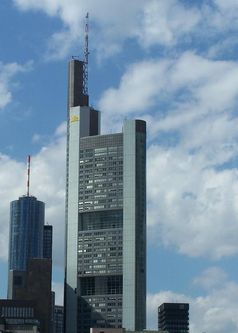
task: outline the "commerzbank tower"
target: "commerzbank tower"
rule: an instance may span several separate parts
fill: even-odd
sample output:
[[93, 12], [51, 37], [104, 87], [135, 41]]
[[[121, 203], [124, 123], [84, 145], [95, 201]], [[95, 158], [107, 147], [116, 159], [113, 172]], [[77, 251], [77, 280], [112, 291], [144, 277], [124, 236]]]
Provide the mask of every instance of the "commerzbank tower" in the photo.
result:
[[[122, 126], [122, 132], [111, 134], [101, 134], [101, 112], [90, 106], [86, 84], [87, 74], [84, 61], [73, 59], [69, 62], [68, 95], [67, 140], [66, 210], [66, 253], [65, 276], [65, 333], [89, 333], [90, 327], [103, 328], [124, 328], [128, 330], [143, 330], [146, 325], [146, 123], [142, 120], [125, 120]], [[115, 100], [115, 103], [123, 104], [124, 100]]]

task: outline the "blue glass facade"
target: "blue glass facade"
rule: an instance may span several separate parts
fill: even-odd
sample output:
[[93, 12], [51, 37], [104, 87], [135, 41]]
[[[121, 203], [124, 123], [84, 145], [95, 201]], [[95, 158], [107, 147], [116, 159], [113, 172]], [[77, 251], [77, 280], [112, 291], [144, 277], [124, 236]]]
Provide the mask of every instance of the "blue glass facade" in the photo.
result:
[[10, 226], [9, 249], [9, 270], [27, 270], [27, 263], [30, 258], [43, 258], [43, 242], [44, 224], [45, 206], [43, 202], [39, 201], [33, 196], [23, 196], [16, 200], [11, 202], [10, 207]]

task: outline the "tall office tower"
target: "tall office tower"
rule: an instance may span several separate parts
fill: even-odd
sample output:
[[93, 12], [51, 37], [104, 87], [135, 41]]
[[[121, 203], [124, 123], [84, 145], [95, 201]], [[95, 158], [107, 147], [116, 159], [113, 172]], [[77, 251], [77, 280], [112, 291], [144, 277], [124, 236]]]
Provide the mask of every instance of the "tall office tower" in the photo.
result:
[[189, 331], [189, 304], [187, 303], [164, 303], [159, 306], [158, 311], [158, 329], [161, 330], [166, 330], [170, 333], [188, 333]]
[[52, 259], [52, 226], [44, 225], [45, 217], [45, 204], [37, 199], [36, 197], [29, 195], [30, 180], [30, 156], [28, 156], [28, 167], [27, 190], [27, 194], [10, 203], [10, 222], [9, 245], [9, 263], [8, 286], [8, 299], [14, 299], [18, 288], [22, 287], [25, 283], [25, 278], [30, 259], [43, 258]]
[[31, 258], [43, 258], [43, 238], [44, 222], [45, 206], [43, 202], [37, 200], [34, 196], [30, 196], [26, 195], [21, 197], [17, 200], [11, 202], [10, 207], [10, 226], [9, 249], [9, 270], [26, 270], [28, 261]]
[[84, 62], [74, 59], [69, 62], [69, 82], [67, 148], [66, 213], [66, 264], [65, 287], [65, 333], [89, 333], [90, 327], [105, 327], [118, 328], [123, 327], [129, 330], [144, 330], [146, 321], [145, 315], [146, 299], [146, 142], [146, 123], [141, 120], [125, 120], [122, 133], [100, 135], [100, 113], [89, 106], [89, 99], [85, 87]]
[[43, 236], [43, 258], [53, 259], [52, 258], [52, 253], [53, 235], [53, 226], [51, 225], [44, 225]]

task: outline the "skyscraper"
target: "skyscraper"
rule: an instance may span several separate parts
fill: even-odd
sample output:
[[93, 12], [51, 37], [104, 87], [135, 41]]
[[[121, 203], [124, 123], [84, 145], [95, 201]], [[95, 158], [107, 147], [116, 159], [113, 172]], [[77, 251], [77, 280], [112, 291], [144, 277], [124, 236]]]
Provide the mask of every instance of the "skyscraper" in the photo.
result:
[[189, 331], [189, 304], [187, 303], [164, 303], [159, 306], [158, 311], [158, 329], [161, 330], [166, 330], [171, 333], [188, 333]]
[[67, 151], [66, 200], [66, 265], [65, 288], [65, 333], [88, 333], [90, 327], [123, 327], [129, 330], [141, 330], [145, 328], [146, 286], [146, 128], [145, 122], [141, 120], [126, 120], [123, 125], [123, 132], [106, 135], [100, 135], [100, 113], [89, 106], [89, 98], [85, 87], [84, 62], [72, 58], [69, 64], [69, 73]]
[[[9, 249], [9, 261], [8, 284], [8, 299], [21, 299], [20, 291], [24, 289], [29, 289], [27, 278], [30, 267], [30, 261], [33, 263], [32, 259], [43, 259], [41, 261], [37, 260], [38, 270], [44, 271], [44, 265], [46, 273], [50, 269], [50, 274], [46, 275], [49, 277], [47, 284], [51, 285], [52, 253], [52, 226], [48, 225], [44, 225], [45, 217], [45, 206], [44, 202], [37, 200], [37, 198], [29, 194], [30, 181], [30, 156], [28, 156], [27, 194], [10, 203], [10, 216]], [[50, 260], [43, 260], [44, 258]], [[38, 279], [40, 280], [40, 274]], [[34, 275], [36, 278], [37, 274]]]
[[9, 249], [9, 270], [23, 270], [25, 271], [27, 267], [27, 263], [30, 258], [43, 258], [43, 234], [44, 226], [45, 206], [43, 202], [38, 200], [33, 196], [23, 196], [16, 200], [11, 202], [10, 207], [10, 226]]

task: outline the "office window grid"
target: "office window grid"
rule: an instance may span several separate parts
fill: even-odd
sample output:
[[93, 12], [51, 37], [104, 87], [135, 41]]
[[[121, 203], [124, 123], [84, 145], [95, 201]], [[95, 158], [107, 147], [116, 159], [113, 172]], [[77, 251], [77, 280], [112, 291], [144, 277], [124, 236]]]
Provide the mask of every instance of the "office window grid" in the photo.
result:
[[78, 332], [82, 332], [92, 327], [122, 327], [122, 242], [123, 212], [122, 208], [123, 204], [123, 138], [122, 134], [113, 134], [113, 135], [80, 138], [79, 192], [79, 215], [78, 248], [78, 282], [79, 290], [78, 309], [79, 313]]
[[88, 232], [79, 232], [78, 243], [78, 272], [79, 276], [91, 275], [98, 274], [122, 274], [122, 229], [118, 229], [116, 230], [104, 230]]
[[103, 140], [96, 142], [94, 137], [82, 138], [80, 142], [79, 191], [79, 211], [86, 211], [108, 209], [122, 208], [123, 202], [122, 195], [123, 197], [123, 155], [122, 136], [118, 134], [114, 135], [104, 136]]
[[78, 309], [80, 318], [79, 325], [79, 331], [83, 330], [90, 328], [90, 325], [94, 327], [102, 327], [100, 328], [109, 327], [115, 327], [122, 328], [122, 295], [114, 295], [112, 296], [83, 296], [84, 302], [80, 302]]
[[7, 318], [33, 318], [34, 316], [34, 309], [30, 307], [9, 306], [8, 306], [3, 306], [0, 310], [1, 316]]

